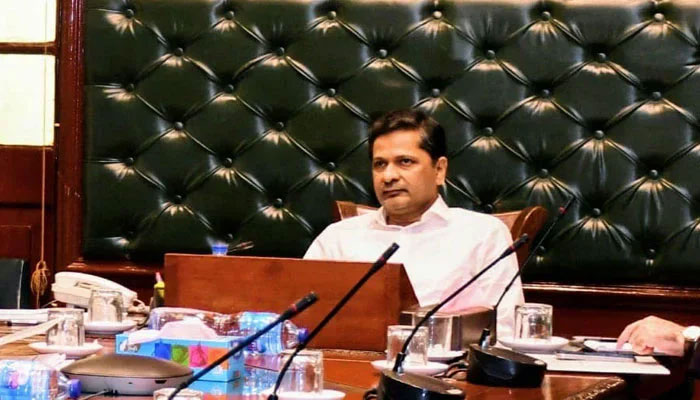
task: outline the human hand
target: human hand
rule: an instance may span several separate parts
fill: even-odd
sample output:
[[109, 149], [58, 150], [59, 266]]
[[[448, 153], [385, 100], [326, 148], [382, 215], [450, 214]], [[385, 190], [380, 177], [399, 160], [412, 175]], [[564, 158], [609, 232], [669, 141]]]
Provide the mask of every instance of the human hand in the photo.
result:
[[649, 316], [627, 326], [620, 335], [617, 341], [617, 348], [620, 349], [627, 341], [631, 344], [634, 352], [640, 354], [650, 354], [656, 351], [675, 356], [682, 356], [684, 352], [685, 339], [682, 334], [684, 327], [670, 321], [653, 316]]

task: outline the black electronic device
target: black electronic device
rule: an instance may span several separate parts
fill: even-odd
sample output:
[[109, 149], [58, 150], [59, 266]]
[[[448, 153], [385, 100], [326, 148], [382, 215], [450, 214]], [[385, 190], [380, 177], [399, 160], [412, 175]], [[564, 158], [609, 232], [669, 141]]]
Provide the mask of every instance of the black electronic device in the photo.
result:
[[233, 348], [193, 376], [178, 385], [174, 391], [169, 395], [168, 400], [174, 399], [178, 392], [184, 389], [220, 364], [227, 360], [233, 355], [239, 352], [280, 323], [297, 315], [316, 302], [319, 299], [313, 291], [293, 304], [273, 321], [262, 329], [247, 337]]
[[[518, 352], [501, 348], [490, 347], [489, 332], [485, 329], [485, 336], [479, 345], [474, 344], [469, 347], [467, 374], [467, 381], [478, 384], [512, 387], [539, 387], [546, 373], [546, 363], [542, 361]], [[531, 249], [530, 253], [519, 270], [513, 277], [504, 290], [494, 306], [494, 320], [496, 317], [498, 308], [505, 295], [522, 272], [524, 268], [533, 257], [534, 253], [548, 236], [554, 227], [563, 217], [575, 199], [572, 195], [559, 210], [558, 214], [536, 244]]]
[[465, 392], [461, 389], [435, 378], [408, 373], [403, 371], [403, 363], [410, 341], [421, 326], [442, 307], [463, 291], [500, 261], [516, 251], [521, 246], [527, 242], [528, 234], [524, 234], [495, 259], [467, 282], [430, 310], [415, 326], [413, 330], [404, 343], [402, 350], [398, 354], [392, 371], [383, 371], [380, 380], [377, 390], [378, 400], [392, 400], [396, 399], [407, 400], [415, 399], [428, 400], [460, 400], [465, 398]]
[[540, 360], [518, 352], [502, 348], [488, 346], [483, 347], [477, 344], [472, 344], [469, 348], [467, 380], [472, 383], [496, 386], [519, 387], [539, 387], [544, 377], [546, 370], [546, 363]]
[[74, 362], [61, 369], [61, 372], [71, 379], [78, 379], [81, 383], [82, 391], [89, 393], [108, 391], [114, 392], [120, 395], [150, 395], [158, 389], [176, 386], [186, 381], [192, 376], [192, 372], [189, 368], [168, 360], [136, 355], [114, 354], [109, 354], [85, 358]]
[[280, 370], [278, 377], [271, 393], [267, 399], [270, 400], [278, 400], [277, 391], [281, 383], [295, 356], [306, 347], [311, 340], [316, 336], [350, 299], [365, 283], [368, 279], [383, 267], [391, 256], [397, 251], [399, 247], [396, 243], [392, 243], [374, 263], [370, 268], [363, 276], [345, 295], [324, 318], [296, 348], [294, 352], [289, 356], [286, 362]]

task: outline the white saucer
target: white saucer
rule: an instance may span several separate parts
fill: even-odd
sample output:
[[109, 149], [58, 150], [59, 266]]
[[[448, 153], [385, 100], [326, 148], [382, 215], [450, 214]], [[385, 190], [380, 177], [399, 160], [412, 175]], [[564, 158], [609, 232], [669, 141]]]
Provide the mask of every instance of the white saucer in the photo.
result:
[[[338, 400], [343, 399], [346, 395], [345, 393], [338, 391], [325, 389], [320, 393], [294, 392], [280, 392], [278, 391], [277, 395], [280, 400]], [[267, 397], [272, 392], [271, 388], [262, 392], [263, 395]]]
[[526, 352], [528, 351], [543, 352], [550, 352], [558, 349], [569, 343], [568, 339], [561, 337], [553, 336], [549, 339], [524, 339], [502, 338], [498, 338], [498, 341], [505, 346], [514, 350]]
[[114, 334], [123, 332], [128, 330], [136, 326], [136, 321], [130, 319], [126, 319], [121, 322], [102, 322], [104, 321], [90, 322], [86, 321], [84, 324], [85, 330], [87, 333], [110, 334]]
[[67, 358], [80, 358], [97, 352], [103, 348], [97, 341], [94, 342], [87, 342], [82, 346], [47, 346], [45, 342], [34, 342], [27, 345], [34, 350], [42, 354], [55, 353], [60, 353], [65, 354]]
[[428, 359], [431, 361], [445, 361], [457, 358], [462, 356], [466, 353], [463, 351], [450, 351], [434, 352], [428, 351]]
[[[425, 365], [419, 365], [405, 364], [403, 367], [404, 371], [407, 372], [423, 375], [434, 375], [445, 371], [449, 366], [446, 364], [435, 362], [429, 362]], [[388, 370], [393, 368], [393, 362], [391, 363], [386, 360], [376, 360], [371, 362], [371, 364], [375, 369], [379, 371]]]

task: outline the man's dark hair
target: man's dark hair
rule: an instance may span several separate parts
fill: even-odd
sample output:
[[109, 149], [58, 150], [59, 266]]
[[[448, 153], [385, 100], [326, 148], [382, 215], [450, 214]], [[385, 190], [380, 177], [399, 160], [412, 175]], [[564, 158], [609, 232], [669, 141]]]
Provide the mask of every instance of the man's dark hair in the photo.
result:
[[381, 136], [399, 130], [418, 130], [421, 134], [421, 142], [418, 146], [428, 152], [433, 162], [435, 162], [441, 157], [447, 155], [446, 139], [444, 130], [437, 121], [421, 111], [412, 109], [390, 111], [378, 118], [371, 124], [368, 142], [370, 160], [373, 156], [373, 145], [376, 139]]

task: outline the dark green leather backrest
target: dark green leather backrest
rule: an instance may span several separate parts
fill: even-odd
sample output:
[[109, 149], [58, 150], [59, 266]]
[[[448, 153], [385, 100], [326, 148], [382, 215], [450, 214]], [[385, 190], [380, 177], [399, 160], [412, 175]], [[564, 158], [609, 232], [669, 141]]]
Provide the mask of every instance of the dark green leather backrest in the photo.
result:
[[30, 268], [28, 264], [25, 260], [12, 258], [0, 258], [0, 289], [0, 308], [14, 309], [25, 308], [31, 308], [30, 275]]
[[85, 204], [84, 254], [88, 258], [154, 260], [166, 252], [208, 252], [212, 242], [254, 241], [253, 255], [301, 256], [312, 239], [331, 221], [331, 203], [337, 199], [373, 204], [366, 140], [368, 122], [383, 111], [410, 106], [427, 110], [446, 127], [449, 138], [449, 178], [444, 194], [449, 204], [486, 212], [506, 211], [540, 204], [552, 213], [572, 195], [577, 201], [525, 274], [528, 280], [605, 283], [662, 283], [700, 286], [700, 233], [698, 228], [700, 83], [700, 4], [692, 1], [549, 1], [515, 0], [398, 1], [378, 0], [88, 0], [86, 13]]

